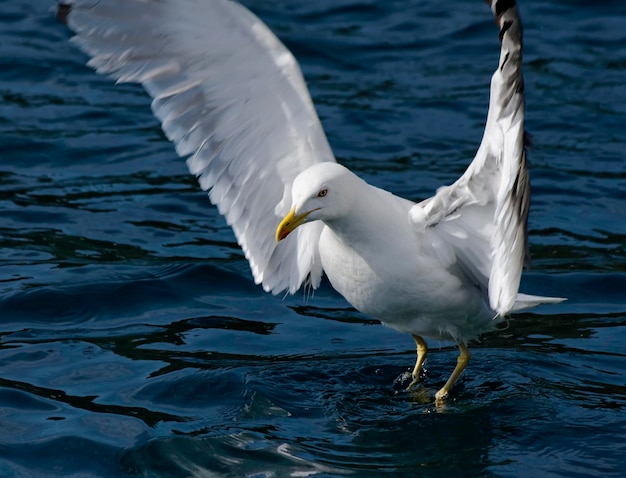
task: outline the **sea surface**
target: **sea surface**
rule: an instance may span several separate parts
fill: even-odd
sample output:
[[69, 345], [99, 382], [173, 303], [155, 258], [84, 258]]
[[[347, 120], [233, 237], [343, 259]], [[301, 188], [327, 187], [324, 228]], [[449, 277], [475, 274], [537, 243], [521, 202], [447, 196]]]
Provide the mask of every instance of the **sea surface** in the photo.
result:
[[[141, 87], [115, 84], [84, 66], [88, 59], [69, 42], [70, 32], [55, 20], [52, 0], [0, 0], [0, 477], [458, 477], [626, 477], [626, 3], [621, 0], [520, 1], [525, 28], [525, 67], [528, 129], [535, 143], [529, 154], [533, 197], [529, 223], [532, 266], [523, 276], [523, 292], [568, 297], [567, 302], [512, 316], [507, 328], [472, 345], [473, 360], [445, 406], [436, 406], [431, 399], [453, 368], [458, 351], [453, 343], [433, 342], [420, 393], [404, 392], [405, 377], [415, 361], [414, 341], [356, 312], [325, 282], [315, 295], [271, 296], [253, 283], [249, 267], [232, 233], [162, 133]], [[440, 186], [453, 182], [470, 162], [480, 141], [487, 110], [488, 84], [499, 53], [498, 33], [487, 5], [477, 0], [245, 0], [245, 4], [270, 25], [299, 60], [324, 127], [338, 160], [372, 183], [413, 200], [426, 198]]]

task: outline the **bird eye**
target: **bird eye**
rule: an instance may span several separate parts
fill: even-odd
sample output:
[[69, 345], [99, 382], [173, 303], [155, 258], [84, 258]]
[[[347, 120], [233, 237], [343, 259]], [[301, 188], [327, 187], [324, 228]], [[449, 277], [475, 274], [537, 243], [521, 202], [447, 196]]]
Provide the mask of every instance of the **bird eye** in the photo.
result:
[[326, 188], [324, 188], [319, 191], [317, 196], [318, 198], [322, 198], [326, 196], [328, 192], [328, 189]]

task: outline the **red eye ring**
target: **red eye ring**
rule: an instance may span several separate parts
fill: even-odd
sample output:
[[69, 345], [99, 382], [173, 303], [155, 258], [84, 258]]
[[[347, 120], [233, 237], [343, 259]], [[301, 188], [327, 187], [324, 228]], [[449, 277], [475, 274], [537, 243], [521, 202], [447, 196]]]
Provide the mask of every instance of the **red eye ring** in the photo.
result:
[[317, 195], [318, 198], [322, 198], [326, 196], [328, 192], [328, 189], [326, 188], [324, 188], [320, 190]]

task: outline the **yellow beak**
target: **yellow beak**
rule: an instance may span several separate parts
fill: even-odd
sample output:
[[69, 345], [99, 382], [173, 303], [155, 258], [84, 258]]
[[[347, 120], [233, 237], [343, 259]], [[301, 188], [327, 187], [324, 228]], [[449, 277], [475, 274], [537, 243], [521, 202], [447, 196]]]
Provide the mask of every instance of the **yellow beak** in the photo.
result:
[[276, 232], [276, 239], [278, 243], [290, 234], [290, 233], [305, 222], [307, 217], [314, 211], [309, 211], [296, 216], [295, 212], [295, 208], [293, 208], [283, 219], [278, 226]]

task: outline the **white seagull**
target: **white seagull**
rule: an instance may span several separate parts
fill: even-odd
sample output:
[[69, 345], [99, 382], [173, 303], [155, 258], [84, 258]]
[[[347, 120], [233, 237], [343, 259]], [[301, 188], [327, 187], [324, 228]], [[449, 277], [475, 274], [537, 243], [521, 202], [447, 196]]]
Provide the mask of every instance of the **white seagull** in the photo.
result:
[[524, 134], [524, 86], [522, 76], [522, 29], [515, 0], [491, 1], [501, 42], [500, 62], [491, 80], [490, 102], [484, 135], [475, 157], [463, 175], [451, 185], [439, 188], [434, 196], [417, 204], [369, 184], [336, 162], [317, 115], [298, 64], [290, 52], [258, 17], [236, 2], [228, 0], [74, 0], [58, 10], [76, 35], [72, 40], [91, 57], [89, 65], [121, 82], [141, 83], [153, 99], [151, 108], [180, 156], [187, 158], [187, 165], [232, 228], [250, 264], [255, 282], [274, 295], [286, 290], [293, 294], [303, 285], [317, 288], [324, 272], [335, 289], [358, 310], [399, 331], [411, 334], [417, 345], [417, 358], [410, 387], [416, 384], [428, 350], [425, 338], [456, 341], [460, 350], [458, 362], [448, 381], [434, 396], [443, 401], [470, 359], [467, 342], [496, 327], [509, 312], [562, 300], [517, 293], [527, 252], [527, 220], [530, 198]]

